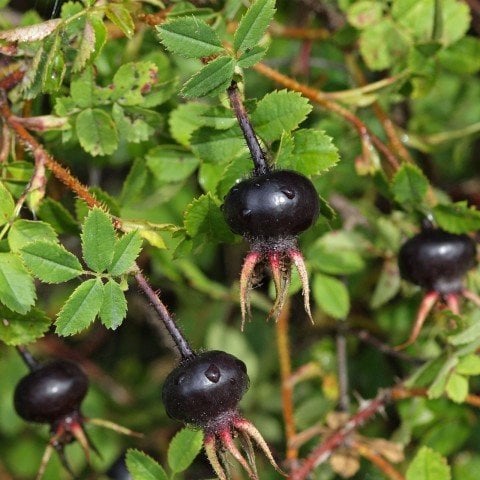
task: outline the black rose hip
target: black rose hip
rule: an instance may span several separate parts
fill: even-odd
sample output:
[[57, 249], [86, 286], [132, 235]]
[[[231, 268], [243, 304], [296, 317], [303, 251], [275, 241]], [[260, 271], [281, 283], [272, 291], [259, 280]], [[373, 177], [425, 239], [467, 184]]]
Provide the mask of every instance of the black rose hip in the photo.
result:
[[266, 265], [270, 268], [276, 291], [276, 300], [269, 315], [278, 318], [286, 298], [290, 281], [292, 263], [296, 266], [302, 283], [305, 309], [311, 320], [308, 276], [304, 260], [297, 243], [297, 236], [315, 223], [320, 211], [320, 200], [314, 186], [310, 180], [300, 173], [288, 170], [270, 170], [239, 96], [236, 84], [232, 83], [228, 91], [230, 102], [242, 130], [255, 166], [252, 176], [234, 185], [226, 195], [222, 207], [225, 220], [233, 232], [241, 235], [249, 242], [251, 249], [245, 259], [240, 278], [240, 301], [242, 313], [242, 329], [246, 318], [250, 313], [249, 293], [256, 279], [257, 267]]
[[251, 439], [262, 450], [274, 467], [278, 469], [269, 448], [261, 435], [254, 425], [239, 414], [237, 406], [250, 385], [245, 364], [239, 359], [232, 355], [222, 351], [208, 351], [183, 358], [179, 365], [166, 377], [162, 392], [162, 398], [168, 415], [175, 419], [202, 429], [204, 433], [204, 445], [206, 454], [220, 480], [228, 480], [224, 468], [225, 462], [224, 455], [227, 451], [242, 465], [251, 479], [257, 479], [252, 451], [247, 451], [246, 457], [235, 444], [234, 437], [238, 435], [247, 440], [246, 444], [251, 444]]
[[402, 278], [423, 288], [426, 292], [422, 301], [409, 339], [396, 349], [402, 349], [414, 342], [418, 336], [429, 313], [435, 304], [440, 300], [446, 303], [454, 314], [459, 314], [459, 296], [464, 296], [480, 306], [480, 298], [474, 293], [464, 288], [464, 280], [466, 273], [476, 265], [476, 246], [473, 240], [466, 235], [453, 234], [440, 229], [426, 228], [403, 244], [399, 252], [398, 259], [399, 270]]
[[81, 405], [88, 391], [89, 385], [88, 377], [76, 363], [65, 360], [56, 360], [41, 364], [34, 359], [25, 347], [16, 347], [20, 354], [31, 371], [20, 379], [15, 388], [13, 403], [17, 414], [26, 421], [50, 425], [50, 439], [44, 454], [36, 479], [38, 480], [43, 476], [48, 462], [54, 450], [57, 452], [64, 467], [75, 478], [64, 452], [64, 447], [74, 441], [78, 441], [85, 453], [88, 460], [90, 448], [96, 449], [89, 439], [84, 427], [85, 422], [101, 425], [126, 434], [134, 434], [129, 430], [107, 421], [100, 419], [86, 419], [81, 412]]

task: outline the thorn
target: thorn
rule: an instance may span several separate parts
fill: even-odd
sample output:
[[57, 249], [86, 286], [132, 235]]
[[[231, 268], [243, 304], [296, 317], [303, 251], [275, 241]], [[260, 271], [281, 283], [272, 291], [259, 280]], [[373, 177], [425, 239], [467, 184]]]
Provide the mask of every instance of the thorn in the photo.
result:
[[434, 305], [438, 300], [439, 296], [438, 292], [433, 291], [425, 294], [425, 295], [420, 305], [415, 322], [410, 334], [408, 340], [393, 348], [397, 351], [402, 350], [416, 341], [417, 338], [428, 315], [432, 309]]
[[295, 265], [299, 274], [302, 285], [302, 291], [304, 299], [304, 307], [307, 314], [312, 324], [314, 324], [310, 306], [310, 289], [309, 285], [308, 274], [304, 260], [302, 254], [298, 250], [293, 250], [289, 252], [289, 257], [291, 258]]
[[250, 298], [250, 291], [252, 287], [252, 278], [255, 267], [259, 262], [261, 258], [260, 252], [253, 251], [248, 253], [244, 261], [241, 273], [240, 284], [240, 302], [242, 318], [241, 330], [243, 331], [246, 319], [246, 318], [251, 319]]
[[228, 480], [227, 476], [222, 466], [217, 454], [216, 440], [214, 435], [210, 435], [205, 437], [204, 442], [204, 447], [206, 455], [213, 469], [220, 480]]

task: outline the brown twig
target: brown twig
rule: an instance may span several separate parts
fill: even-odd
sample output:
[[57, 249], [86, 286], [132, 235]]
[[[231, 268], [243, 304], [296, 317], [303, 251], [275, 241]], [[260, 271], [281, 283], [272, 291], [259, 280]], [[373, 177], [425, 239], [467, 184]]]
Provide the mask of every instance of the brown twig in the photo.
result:
[[291, 473], [288, 480], [305, 480], [316, 467], [326, 461], [337, 448], [341, 446], [349, 435], [383, 409], [386, 404], [391, 400], [394, 389], [381, 391], [376, 398], [367, 402], [363, 407], [346, 422], [344, 426], [329, 436], [319, 445], [315, 448], [305, 460], [300, 467]]
[[257, 72], [289, 89], [296, 91], [308, 98], [315, 103], [332, 112], [339, 115], [352, 125], [357, 131], [361, 140], [364, 155], [369, 155], [370, 145], [373, 145], [385, 158], [394, 171], [398, 170], [399, 166], [398, 160], [392, 151], [375, 135], [370, 131], [360, 118], [347, 109], [335, 102], [329, 99], [327, 94], [311, 87], [300, 83], [295, 80], [260, 62], [253, 67]]
[[[374, 113], [381, 124], [388, 138], [391, 148], [398, 153], [398, 154], [405, 162], [412, 163], [414, 162], [408, 150], [406, 149], [401, 140], [396, 126], [387, 114], [378, 101], [374, 101], [372, 105]], [[355, 82], [362, 86], [366, 85], [367, 81], [363, 72], [359, 67], [353, 55], [350, 54], [346, 56], [346, 63], [350, 71], [354, 78]]]
[[293, 440], [296, 435], [296, 430], [294, 418], [293, 386], [290, 380], [292, 372], [289, 339], [290, 300], [287, 300], [280, 314], [276, 325], [277, 341], [277, 346], [280, 366], [281, 382], [282, 408], [285, 428], [286, 442], [287, 447], [286, 452], [286, 459], [292, 462], [298, 458], [298, 448], [293, 445]]
[[392, 466], [390, 462], [389, 462], [373, 449], [368, 445], [362, 442], [357, 441], [353, 440], [351, 443], [351, 447], [355, 449], [360, 455], [368, 460], [373, 464], [386, 475], [389, 479], [394, 480], [405, 480], [405, 477]]

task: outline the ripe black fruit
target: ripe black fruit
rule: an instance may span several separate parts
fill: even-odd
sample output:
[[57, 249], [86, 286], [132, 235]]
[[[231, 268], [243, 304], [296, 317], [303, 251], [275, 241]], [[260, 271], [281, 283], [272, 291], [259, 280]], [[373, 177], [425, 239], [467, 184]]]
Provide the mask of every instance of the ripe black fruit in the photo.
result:
[[53, 423], [65, 416], [77, 411], [88, 390], [88, 379], [84, 372], [74, 363], [63, 360], [57, 360], [41, 365], [22, 378], [16, 387], [14, 397], [14, 405], [18, 415], [28, 421], [42, 423]]
[[249, 381], [245, 364], [234, 356], [222, 351], [208, 351], [183, 360], [178, 367], [171, 372], [165, 381], [162, 394], [164, 405], [169, 416], [181, 421], [203, 427], [214, 422], [228, 412], [236, 412], [237, 405], [249, 387]]
[[279, 170], [245, 180], [235, 185], [229, 192], [225, 198], [223, 209], [224, 216], [232, 231], [248, 238], [278, 238], [295, 236], [309, 228], [315, 221], [319, 213], [319, 197], [311, 181], [306, 177], [294, 171]]
[[475, 265], [476, 250], [474, 241], [466, 235], [457, 235], [438, 229], [426, 229], [410, 239], [401, 247], [398, 260], [401, 276], [405, 279], [420, 286], [428, 291], [436, 291], [442, 295], [461, 292], [464, 275]]

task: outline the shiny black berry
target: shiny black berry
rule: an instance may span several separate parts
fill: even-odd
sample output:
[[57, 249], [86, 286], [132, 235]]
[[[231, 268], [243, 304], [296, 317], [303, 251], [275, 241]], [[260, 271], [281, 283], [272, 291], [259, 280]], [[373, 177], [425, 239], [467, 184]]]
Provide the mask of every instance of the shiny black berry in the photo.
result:
[[309, 228], [315, 221], [319, 213], [319, 197], [311, 181], [306, 177], [294, 171], [278, 170], [244, 180], [232, 187], [225, 198], [223, 208], [225, 218], [232, 231], [248, 238], [278, 238], [295, 236]]
[[171, 417], [181, 421], [202, 427], [214, 422], [225, 413], [235, 411], [239, 402], [248, 388], [249, 382], [245, 364], [234, 356], [222, 351], [208, 351], [183, 360], [167, 377], [164, 384], [162, 395], [167, 414]]
[[88, 390], [88, 379], [84, 372], [73, 362], [62, 360], [57, 360], [42, 365], [25, 376], [17, 384], [14, 395], [14, 406], [19, 416], [28, 421], [42, 423], [53, 423], [59, 420], [64, 416], [77, 411]]
[[476, 264], [476, 247], [472, 239], [466, 235], [452, 234], [439, 229], [426, 229], [408, 240], [400, 249], [398, 261], [401, 277], [429, 291], [435, 291], [441, 294], [457, 293], [461, 291], [464, 275]]

